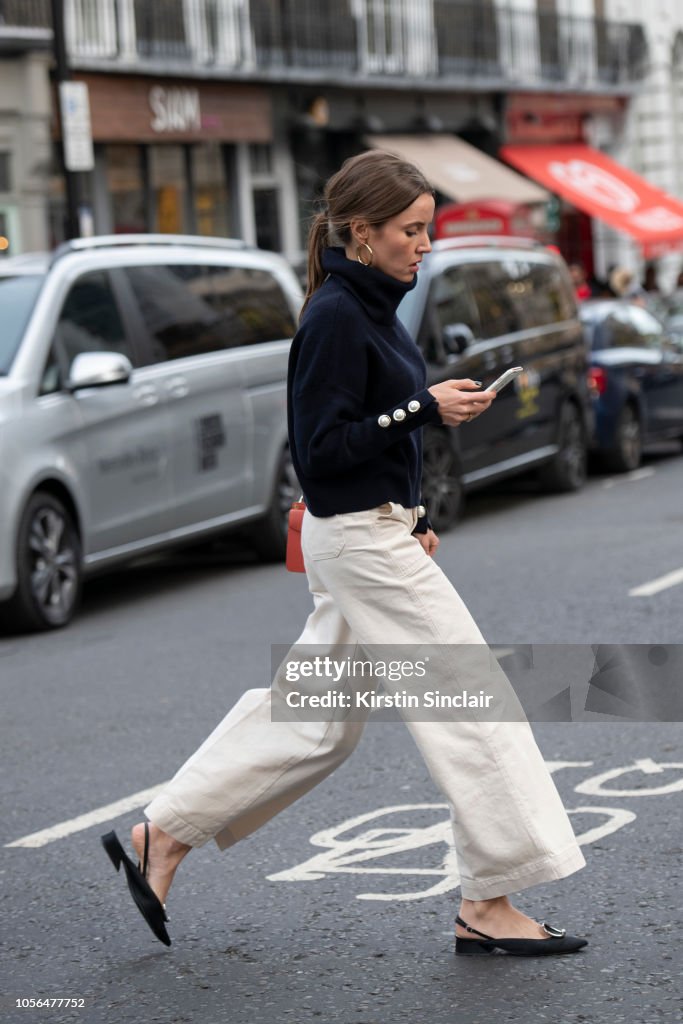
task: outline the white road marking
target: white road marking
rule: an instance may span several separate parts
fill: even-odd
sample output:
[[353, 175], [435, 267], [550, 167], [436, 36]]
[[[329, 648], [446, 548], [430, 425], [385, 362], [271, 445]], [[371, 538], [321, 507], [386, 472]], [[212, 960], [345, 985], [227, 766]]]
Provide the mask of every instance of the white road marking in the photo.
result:
[[638, 469], [625, 474], [614, 477], [610, 477], [603, 481], [603, 488], [610, 488], [618, 483], [635, 482], [652, 476], [656, 471], [652, 468], [647, 467]]
[[6, 844], [5, 847], [16, 847], [35, 848], [43, 846], [51, 842], [118, 817], [129, 811], [145, 805], [150, 802], [165, 785], [165, 783], [140, 791], [110, 804], [98, 808], [74, 818], [64, 821], [45, 829], [25, 836]]
[[669, 588], [683, 583], [683, 567], [631, 589], [628, 592], [628, 596], [650, 596]]

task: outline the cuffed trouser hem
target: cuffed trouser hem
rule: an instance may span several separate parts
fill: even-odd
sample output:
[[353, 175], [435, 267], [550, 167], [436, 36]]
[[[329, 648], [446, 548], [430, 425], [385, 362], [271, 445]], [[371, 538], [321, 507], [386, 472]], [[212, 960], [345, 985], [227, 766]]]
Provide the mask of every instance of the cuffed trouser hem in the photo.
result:
[[144, 809], [144, 813], [150, 822], [178, 841], [193, 847], [199, 847], [207, 843], [214, 836], [205, 834], [179, 817], [168, 805], [162, 797], [157, 797]]
[[539, 859], [505, 874], [486, 879], [461, 878], [461, 894], [464, 899], [475, 900], [490, 899], [509, 894], [540, 884], [565, 877], [583, 868], [587, 864], [579, 845], [573, 845], [563, 851], [553, 856]]

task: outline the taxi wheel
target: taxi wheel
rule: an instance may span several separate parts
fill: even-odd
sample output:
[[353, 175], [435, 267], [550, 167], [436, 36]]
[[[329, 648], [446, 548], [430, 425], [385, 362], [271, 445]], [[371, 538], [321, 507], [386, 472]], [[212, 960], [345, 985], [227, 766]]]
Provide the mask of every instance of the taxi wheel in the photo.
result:
[[65, 626], [73, 617], [80, 598], [82, 578], [81, 544], [72, 516], [63, 502], [50, 493], [38, 491], [29, 500], [20, 523], [17, 542], [17, 588], [14, 595], [7, 604], [8, 619], [11, 624], [23, 629], [44, 630]]
[[555, 492], [570, 492], [579, 490], [586, 481], [588, 460], [584, 427], [579, 409], [573, 402], [566, 402], [562, 407], [560, 416], [558, 450], [554, 457], [540, 469], [538, 479], [544, 489]]
[[297, 500], [301, 493], [288, 446], [283, 449], [279, 459], [273, 483], [269, 508], [267, 514], [258, 520], [251, 530], [252, 542], [260, 558], [265, 561], [281, 561], [285, 558], [289, 511], [293, 501]]
[[464, 492], [461, 480], [459, 460], [446, 432], [442, 430], [429, 430], [424, 433], [423, 447], [422, 497], [427, 509], [430, 520], [435, 531], [442, 531], [453, 525], [461, 517], [464, 500]]

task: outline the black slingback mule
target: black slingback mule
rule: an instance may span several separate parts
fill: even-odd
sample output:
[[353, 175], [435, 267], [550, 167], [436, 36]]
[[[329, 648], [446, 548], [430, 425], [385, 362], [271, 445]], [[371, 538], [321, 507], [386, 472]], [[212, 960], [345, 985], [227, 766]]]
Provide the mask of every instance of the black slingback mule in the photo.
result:
[[102, 843], [117, 871], [124, 866], [129, 890], [137, 907], [156, 937], [168, 947], [172, 944], [164, 924], [168, 921], [165, 908], [146, 880], [148, 861], [149, 837], [149, 825], [145, 822], [145, 841], [142, 867], [134, 864], [126, 854], [115, 832], [110, 832], [100, 838]]
[[526, 956], [555, 955], [575, 952], [586, 945], [588, 940], [566, 935], [564, 929], [556, 929], [542, 921], [541, 927], [548, 933], [548, 938], [542, 939], [514, 938], [493, 938], [471, 927], [458, 915], [455, 920], [457, 924], [465, 928], [468, 932], [478, 935], [482, 939], [469, 939], [456, 935], [455, 946], [455, 955], [486, 955], [504, 953], [509, 955]]

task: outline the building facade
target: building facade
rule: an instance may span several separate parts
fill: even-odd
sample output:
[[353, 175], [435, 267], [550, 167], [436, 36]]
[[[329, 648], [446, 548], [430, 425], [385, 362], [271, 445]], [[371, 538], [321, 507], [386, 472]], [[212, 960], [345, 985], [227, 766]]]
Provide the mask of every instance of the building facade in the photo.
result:
[[[583, 141], [617, 152], [647, 68], [649, 47], [634, 0], [621, 0], [634, 11], [607, 11], [604, 0], [488, 0], [339, 0], [334, 5], [302, 0], [65, 0], [69, 60], [73, 76], [89, 85], [96, 169], [79, 177], [81, 199], [98, 233], [135, 230], [178, 231], [236, 235], [294, 257], [304, 248], [306, 227], [322, 182], [346, 157], [367, 146], [370, 135], [457, 135], [495, 159], [503, 143]], [[577, 211], [556, 202], [553, 214], [558, 240], [567, 257], [602, 263], [599, 230]], [[50, 179], [50, 239], [58, 242], [64, 218], [62, 180], [57, 165]], [[0, 0], [18, 18], [29, 8], [49, 26], [48, 0]]]

